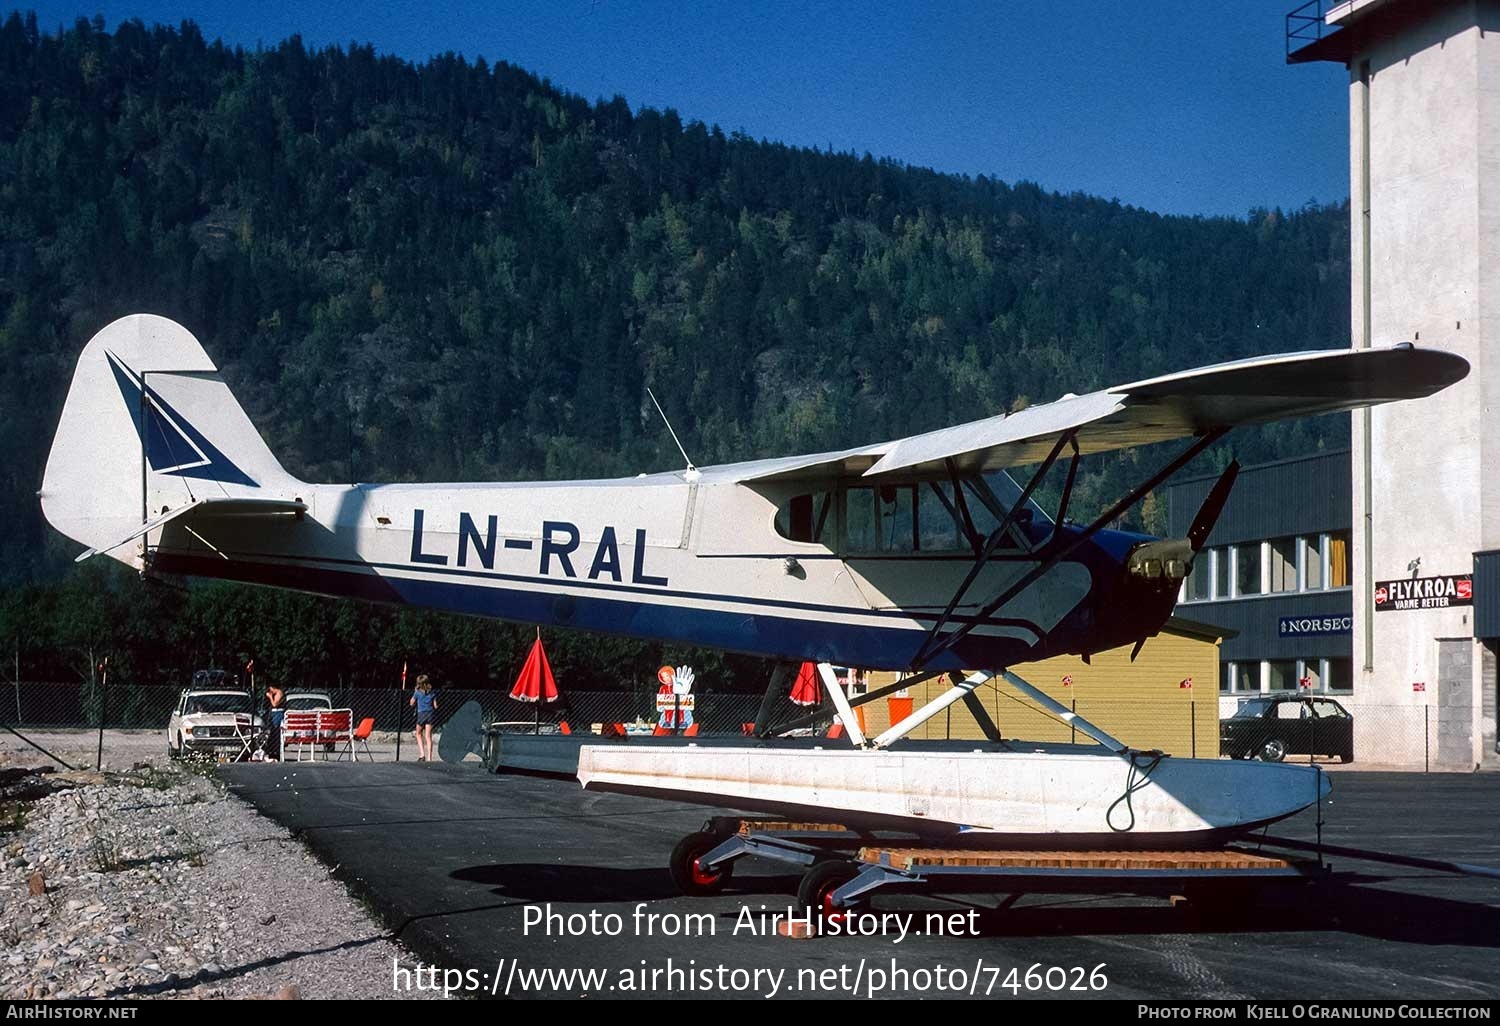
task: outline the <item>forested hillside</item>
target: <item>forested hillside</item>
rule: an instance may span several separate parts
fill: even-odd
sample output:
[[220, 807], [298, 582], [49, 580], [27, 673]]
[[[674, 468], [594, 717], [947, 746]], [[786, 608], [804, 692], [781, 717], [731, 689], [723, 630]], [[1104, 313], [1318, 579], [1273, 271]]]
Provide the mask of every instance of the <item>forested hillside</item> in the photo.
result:
[[[630, 474], [680, 463], [644, 394], [653, 387], [698, 464], [874, 441], [1180, 367], [1280, 350], [1348, 344], [1348, 208], [1250, 212], [1245, 219], [1166, 217], [1095, 198], [753, 140], [664, 112], [569, 95], [513, 65], [442, 56], [418, 65], [359, 46], [308, 51], [297, 38], [255, 53], [204, 40], [197, 28], [80, 22], [58, 36], [39, 33], [34, 17], [12, 13], [0, 29], [0, 443], [7, 457], [0, 479], [0, 577], [10, 588], [0, 620], [0, 648], [80, 651], [81, 641], [47, 634], [70, 617], [35, 615], [79, 589], [88, 608], [113, 602], [91, 640], [133, 650], [138, 674], [171, 675], [178, 661], [220, 659], [261, 647], [257, 618], [288, 616], [288, 607], [232, 589], [146, 598], [140, 583], [71, 570], [72, 546], [44, 525], [34, 494], [78, 348], [105, 323], [128, 312], [155, 311], [181, 321], [200, 337], [287, 468], [310, 480], [505, 479]], [[1259, 459], [1328, 445], [1347, 429], [1342, 417], [1230, 436], [1241, 458]], [[234, 605], [242, 634], [190, 652], [144, 654], [204, 611]], [[359, 620], [339, 673], [377, 672], [360, 630], [389, 635], [399, 617], [362, 609], [344, 614], [295, 596], [296, 608]], [[1085, 502], [1112, 499], [1132, 472], [1129, 458], [1100, 460], [1084, 483]], [[502, 653], [470, 640], [463, 674], [510, 659], [512, 633], [486, 626]], [[610, 644], [603, 653], [648, 663], [660, 652]]]

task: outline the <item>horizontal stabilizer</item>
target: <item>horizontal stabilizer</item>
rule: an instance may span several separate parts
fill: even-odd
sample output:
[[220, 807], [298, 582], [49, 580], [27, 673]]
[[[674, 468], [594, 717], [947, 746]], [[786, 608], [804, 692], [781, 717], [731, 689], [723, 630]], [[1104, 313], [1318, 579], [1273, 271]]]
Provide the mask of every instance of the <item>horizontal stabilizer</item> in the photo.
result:
[[164, 513], [133, 530], [128, 534], [111, 543], [88, 549], [77, 557], [74, 562], [81, 562], [93, 556], [113, 550], [172, 522], [196, 513], [195, 519], [208, 519], [217, 520], [235, 517], [258, 517], [295, 515], [306, 511], [307, 505], [301, 501], [264, 498], [205, 498], [196, 499], [176, 509]]

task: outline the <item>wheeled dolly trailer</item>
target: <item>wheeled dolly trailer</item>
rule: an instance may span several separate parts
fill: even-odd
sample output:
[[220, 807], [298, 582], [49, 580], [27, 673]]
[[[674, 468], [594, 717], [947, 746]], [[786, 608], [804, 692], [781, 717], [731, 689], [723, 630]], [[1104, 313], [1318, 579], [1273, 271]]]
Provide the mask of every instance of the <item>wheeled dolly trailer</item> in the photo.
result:
[[1206, 850], [1116, 851], [997, 849], [933, 845], [914, 836], [853, 831], [837, 824], [741, 820], [716, 817], [677, 844], [669, 866], [674, 883], [687, 895], [715, 894], [731, 880], [736, 860], [751, 855], [805, 868], [798, 890], [797, 904], [829, 918], [856, 909], [878, 890], [910, 892], [1003, 893], [1017, 897], [1026, 891], [1134, 891], [1182, 896], [1201, 906], [1237, 902], [1262, 883], [1309, 880], [1328, 871], [1320, 859], [1297, 859], [1254, 852], [1238, 847]]

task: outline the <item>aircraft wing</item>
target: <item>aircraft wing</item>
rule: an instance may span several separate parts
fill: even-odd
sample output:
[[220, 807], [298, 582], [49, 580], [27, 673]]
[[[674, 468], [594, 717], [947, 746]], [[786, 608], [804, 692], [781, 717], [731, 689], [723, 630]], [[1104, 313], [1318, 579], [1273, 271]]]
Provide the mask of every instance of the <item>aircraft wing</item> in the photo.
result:
[[204, 497], [159, 515], [117, 540], [105, 545], [88, 549], [75, 558], [75, 562], [81, 562], [93, 556], [115, 549], [167, 524], [194, 513], [197, 519], [211, 518], [285, 516], [306, 512], [307, 506], [302, 501], [265, 498]]
[[1403, 344], [1391, 348], [1314, 351], [1241, 360], [1158, 377], [1078, 396], [866, 448], [761, 464], [741, 480], [824, 478], [852, 472], [867, 477], [897, 473], [919, 476], [944, 473], [950, 459], [961, 472], [984, 472], [1042, 461], [1065, 433], [1074, 432], [1080, 453], [1089, 454], [1201, 435], [1215, 429], [1341, 411], [1428, 396], [1466, 376], [1469, 363], [1457, 354]]

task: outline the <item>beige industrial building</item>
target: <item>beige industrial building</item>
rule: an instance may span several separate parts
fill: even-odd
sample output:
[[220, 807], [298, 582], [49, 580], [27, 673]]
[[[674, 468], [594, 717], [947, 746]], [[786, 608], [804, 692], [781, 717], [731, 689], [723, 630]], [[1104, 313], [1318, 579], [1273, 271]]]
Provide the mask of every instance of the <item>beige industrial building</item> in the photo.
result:
[[[1158, 749], [1183, 757], [1217, 758], [1219, 754], [1217, 683], [1222, 630], [1174, 617], [1158, 636], [1149, 640], [1133, 662], [1129, 646], [1095, 654], [1087, 665], [1077, 656], [1058, 656], [1016, 668], [1027, 681], [1125, 743], [1141, 749]], [[1004, 737], [1037, 741], [1074, 741], [1073, 730], [998, 680], [976, 692]], [[950, 687], [945, 678], [916, 684], [904, 693], [861, 706], [865, 731], [878, 735], [895, 719], [939, 696]], [[983, 739], [981, 727], [962, 702], [912, 732], [915, 738]], [[895, 682], [895, 673], [870, 673], [865, 686], [869, 691]], [[1080, 743], [1093, 743], [1080, 735]]]
[[1355, 703], [1394, 722], [1424, 727], [1388, 731], [1382, 745], [1382, 761], [1417, 767], [1428, 761], [1468, 768], [1495, 760], [1496, 654], [1500, 631], [1500, 556], [1500, 471], [1500, 428], [1495, 405], [1500, 378], [1489, 372], [1492, 354], [1500, 359], [1500, 3], [1493, 0], [1313, 0], [1288, 15], [1288, 61], [1337, 61], [1349, 67], [1353, 346], [1364, 347], [1410, 342], [1453, 350], [1473, 366], [1468, 379], [1432, 397], [1355, 413], [1352, 428], [1352, 495], [1353, 689]]

